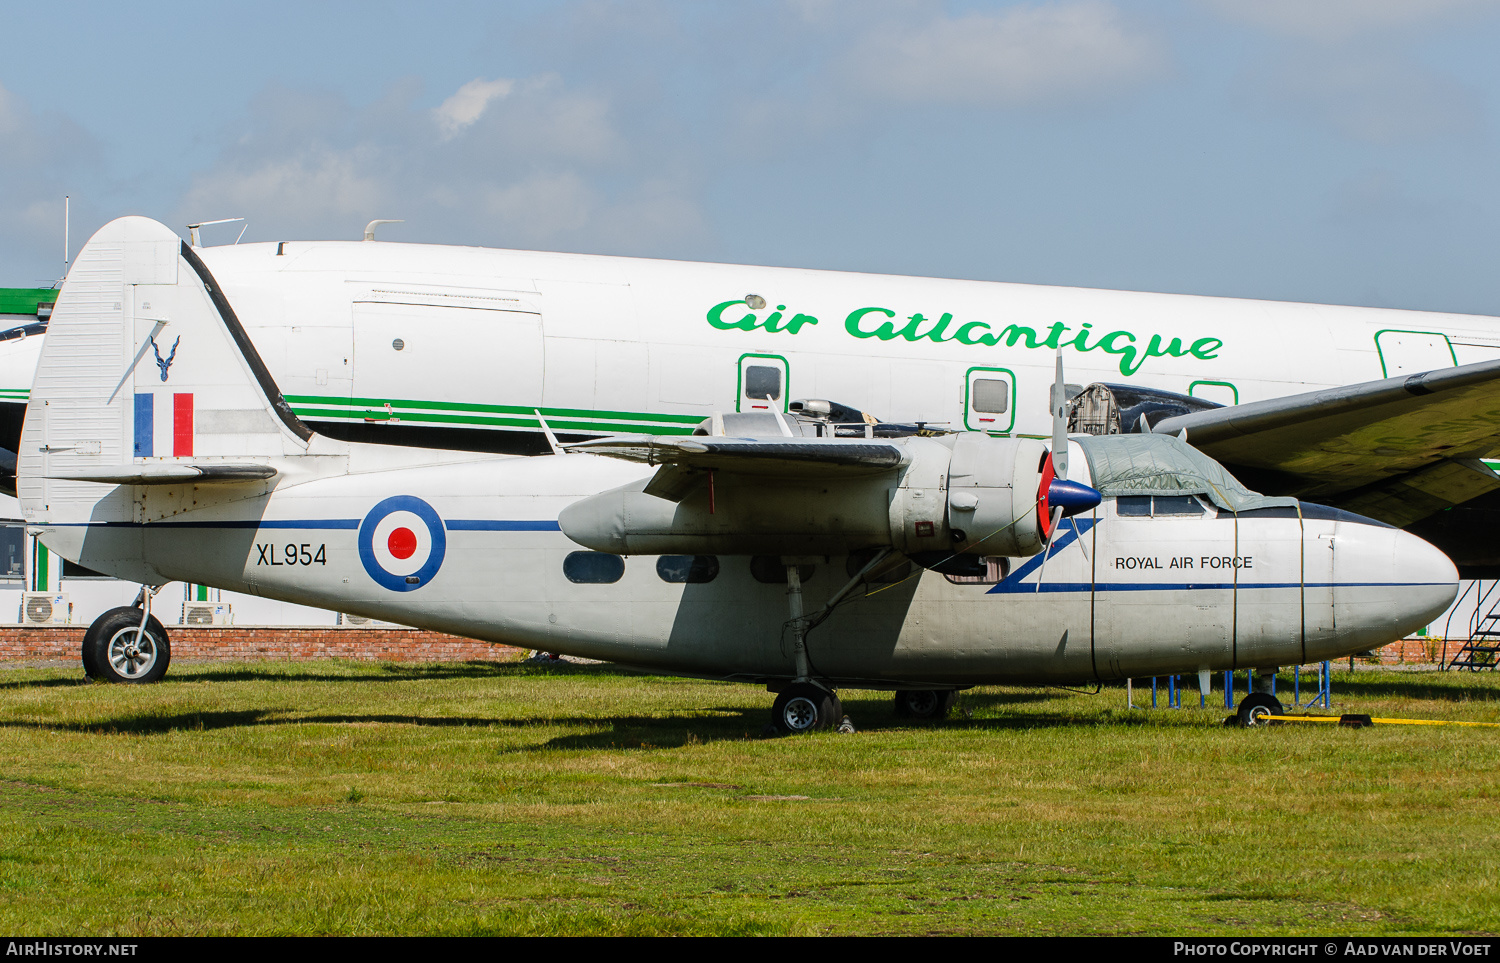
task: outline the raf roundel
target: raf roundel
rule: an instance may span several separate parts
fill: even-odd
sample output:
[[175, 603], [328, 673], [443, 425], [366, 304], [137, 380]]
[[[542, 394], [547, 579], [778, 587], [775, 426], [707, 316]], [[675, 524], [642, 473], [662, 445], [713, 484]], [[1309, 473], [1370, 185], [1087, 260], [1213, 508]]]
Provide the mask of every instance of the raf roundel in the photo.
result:
[[359, 555], [366, 571], [377, 584], [393, 591], [412, 591], [426, 585], [438, 572], [446, 552], [446, 532], [441, 518], [429, 504], [415, 496], [399, 495], [384, 499], [368, 512], [361, 523], [358, 533]]

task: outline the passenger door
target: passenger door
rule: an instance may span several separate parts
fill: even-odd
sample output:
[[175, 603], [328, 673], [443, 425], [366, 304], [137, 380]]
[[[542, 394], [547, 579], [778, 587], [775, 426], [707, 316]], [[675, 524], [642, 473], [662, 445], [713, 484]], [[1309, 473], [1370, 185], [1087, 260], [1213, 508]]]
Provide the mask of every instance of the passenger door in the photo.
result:
[[760, 354], [744, 354], [739, 360], [738, 368], [737, 411], [743, 412], [766, 411], [786, 412], [789, 398], [789, 367], [786, 359], [776, 355]]
[[968, 430], [998, 433], [1009, 433], [1014, 425], [1015, 415], [1015, 375], [1008, 369], [993, 367], [976, 367], [968, 370], [965, 382], [964, 405], [964, 425]]

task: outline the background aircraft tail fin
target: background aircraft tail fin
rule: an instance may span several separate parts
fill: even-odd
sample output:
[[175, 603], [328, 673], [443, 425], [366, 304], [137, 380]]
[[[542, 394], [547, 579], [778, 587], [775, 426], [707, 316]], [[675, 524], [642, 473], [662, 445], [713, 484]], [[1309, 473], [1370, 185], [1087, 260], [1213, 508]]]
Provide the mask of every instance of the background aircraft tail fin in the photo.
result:
[[125, 217], [105, 225], [80, 251], [58, 296], [28, 404], [18, 461], [18, 492], [28, 521], [108, 521], [133, 520], [132, 497], [127, 487], [108, 492], [100, 484], [180, 484], [185, 481], [261, 482], [275, 474], [274, 460], [304, 453], [313, 435], [287, 405], [219, 286], [195, 252], [164, 225], [144, 217]]

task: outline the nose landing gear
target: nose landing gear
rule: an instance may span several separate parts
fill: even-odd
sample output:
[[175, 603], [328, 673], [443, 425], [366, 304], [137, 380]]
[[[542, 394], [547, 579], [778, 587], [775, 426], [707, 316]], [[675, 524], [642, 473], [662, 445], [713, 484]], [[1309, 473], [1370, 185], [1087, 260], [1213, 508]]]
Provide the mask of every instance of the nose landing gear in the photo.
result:
[[1239, 704], [1236, 716], [1232, 717], [1233, 721], [1241, 727], [1249, 727], [1267, 725], [1271, 717], [1284, 715], [1285, 710], [1282, 704], [1272, 695], [1262, 692], [1255, 692], [1245, 697]]

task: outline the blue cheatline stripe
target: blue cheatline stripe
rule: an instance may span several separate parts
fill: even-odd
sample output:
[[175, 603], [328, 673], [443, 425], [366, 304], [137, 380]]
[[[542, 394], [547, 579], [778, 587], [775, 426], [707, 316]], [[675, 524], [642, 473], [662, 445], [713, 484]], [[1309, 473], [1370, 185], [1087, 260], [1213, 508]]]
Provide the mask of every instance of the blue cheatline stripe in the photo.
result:
[[[1058, 583], [1043, 582], [1040, 594], [1107, 592], [1236, 590], [1234, 583]], [[1414, 582], [1304, 583], [1239, 583], [1238, 590], [1245, 591], [1255, 589], [1316, 589], [1366, 587], [1399, 588], [1444, 586], [1451, 583]], [[1006, 586], [1000, 594], [1030, 594], [1038, 592], [1036, 583], [1011, 583], [1007, 581], [998, 584]], [[988, 594], [996, 594], [992, 588]]]
[[[989, 590], [987, 594], [1007, 594], [1025, 591], [1036, 592], [1036, 584], [1024, 585], [1021, 581], [1042, 566], [1044, 560], [1058, 554], [1078, 539], [1081, 534], [1089, 531], [1098, 523], [1098, 519], [1065, 518], [1058, 525], [1059, 532], [1065, 524], [1068, 528], [1067, 533], [1056, 535], [1046, 550], [1030, 558], [1007, 577]], [[1041, 591], [1070, 591], [1091, 590], [1092, 586], [1088, 585], [1084, 588], [1055, 588], [1045, 583]], [[1078, 586], [1086, 583], [1056, 583], [1061, 586], [1071, 585]]]
[[[358, 530], [362, 519], [301, 519], [297, 520], [240, 520], [161, 522], [148, 523], [126, 522], [98, 522], [52, 523], [48, 527], [80, 527], [123, 528], [138, 527], [192, 529], [285, 529], [320, 530]], [[561, 531], [557, 520], [514, 520], [458, 519], [448, 521], [443, 525], [449, 531]]]
[[496, 520], [474, 519], [450, 519], [445, 522], [445, 528], [450, 531], [560, 531], [558, 520]]
[[154, 395], [147, 393], [136, 393], [134, 397], [134, 457], [153, 457], [154, 407]]

